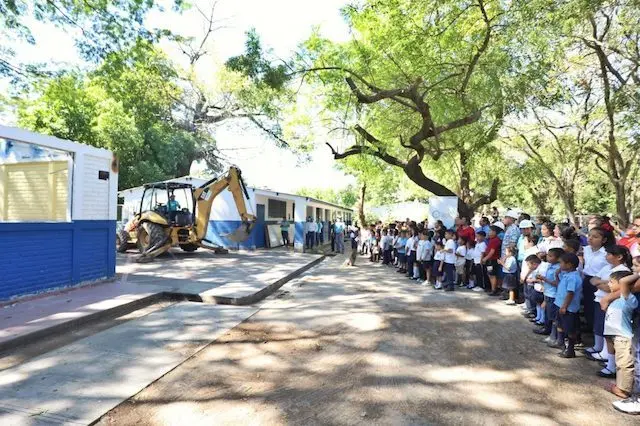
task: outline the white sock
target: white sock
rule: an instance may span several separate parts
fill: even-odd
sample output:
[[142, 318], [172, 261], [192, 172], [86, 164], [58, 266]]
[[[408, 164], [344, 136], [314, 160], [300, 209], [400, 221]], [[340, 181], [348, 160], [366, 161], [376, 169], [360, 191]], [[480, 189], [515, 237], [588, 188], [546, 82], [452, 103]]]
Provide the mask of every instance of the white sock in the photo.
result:
[[605, 360], [607, 360], [609, 355], [608, 349], [606, 344], [604, 344], [602, 349], [599, 353], [600, 357]]
[[602, 351], [604, 343], [604, 337], [602, 336], [595, 335], [594, 337], [595, 341], [593, 347], [593, 348], [595, 352], [599, 352]]
[[469, 284], [471, 287], [475, 287], [475, 282], [474, 280], [470, 280], [469, 283]]
[[615, 372], [616, 370], [616, 368], [615, 355], [609, 354], [608, 357], [606, 368], [610, 371]]

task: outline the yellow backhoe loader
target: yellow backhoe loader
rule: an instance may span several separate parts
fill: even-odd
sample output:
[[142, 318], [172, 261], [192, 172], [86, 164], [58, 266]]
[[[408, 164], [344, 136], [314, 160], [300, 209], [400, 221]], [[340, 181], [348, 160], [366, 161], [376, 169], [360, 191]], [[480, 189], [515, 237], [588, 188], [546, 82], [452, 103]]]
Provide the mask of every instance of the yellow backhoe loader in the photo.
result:
[[255, 225], [256, 217], [248, 213], [246, 201], [249, 195], [238, 168], [232, 166], [224, 176], [213, 178], [197, 188], [189, 184], [173, 182], [146, 183], [139, 211], [117, 235], [116, 244], [118, 252], [125, 252], [130, 245], [137, 245], [141, 255], [137, 258], [137, 262], [148, 262], [173, 247], [178, 246], [189, 253], [201, 247], [215, 250], [220, 248], [205, 238], [207, 231], [211, 209], [214, 199], [227, 187], [232, 194], [242, 222], [241, 226], [234, 232], [223, 237], [235, 242], [246, 241]]

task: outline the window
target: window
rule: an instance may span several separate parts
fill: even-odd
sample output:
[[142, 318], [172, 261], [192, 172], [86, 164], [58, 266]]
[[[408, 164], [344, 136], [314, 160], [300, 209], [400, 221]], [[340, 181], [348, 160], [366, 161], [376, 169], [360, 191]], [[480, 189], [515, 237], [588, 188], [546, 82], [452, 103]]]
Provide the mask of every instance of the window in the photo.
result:
[[73, 164], [73, 157], [70, 153], [23, 142], [0, 138], [0, 221], [70, 221], [71, 191], [71, 179]]
[[271, 218], [276, 218], [280, 219], [286, 216], [286, 201], [282, 201], [273, 199], [268, 199], [268, 216]]

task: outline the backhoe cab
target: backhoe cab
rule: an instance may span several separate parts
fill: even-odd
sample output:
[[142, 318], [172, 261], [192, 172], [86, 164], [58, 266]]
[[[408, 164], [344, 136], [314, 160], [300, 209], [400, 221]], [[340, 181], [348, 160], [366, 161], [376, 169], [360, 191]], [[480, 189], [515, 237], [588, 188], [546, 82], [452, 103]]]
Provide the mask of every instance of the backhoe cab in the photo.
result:
[[[177, 245], [189, 253], [201, 247], [216, 250], [221, 250], [205, 238], [207, 231], [211, 209], [215, 197], [228, 188], [232, 194], [243, 224], [234, 233], [223, 236], [235, 242], [247, 241], [257, 218], [247, 212], [246, 200], [250, 198], [238, 168], [232, 166], [224, 176], [212, 179], [199, 187], [177, 182], [162, 182], [146, 184], [139, 211], [117, 235], [116, 245], [119, 252], [125, 252], [130, 244], [136, 244], [141, 253], [138, 262], [147, 262]], [[202, 245], [203, 240], [209, 245]]]

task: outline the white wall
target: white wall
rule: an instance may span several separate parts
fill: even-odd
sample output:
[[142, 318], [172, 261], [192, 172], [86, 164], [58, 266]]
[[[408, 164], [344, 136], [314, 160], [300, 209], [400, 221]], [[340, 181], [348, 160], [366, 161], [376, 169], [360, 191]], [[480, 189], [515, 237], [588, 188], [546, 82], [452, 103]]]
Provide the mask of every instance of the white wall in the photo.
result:
[[[117, 197], [118, 173], [111, 170], [113, 155], [111, 151], [32, 132], [17, 128], [0, 125], [0, 137], [12, 140], [34, 144], [44, 147], [68, 152], [72, 154], [73, 158], [71, 210], [71, 220], [117, 220]], [[98, 170], [109, 171], [109, 180], [98, 179]]]
[[[232, 220], [237, 221], [241, 220], [240, 216], [238, 212], [231, 192], [225, 189], [213, 202], [210, 220]], [[251, 189], [248, 190], [249, 196], [249, 200], [245, 200], [248, 212], [254, 215], [256, 214], [256, 196]]]

